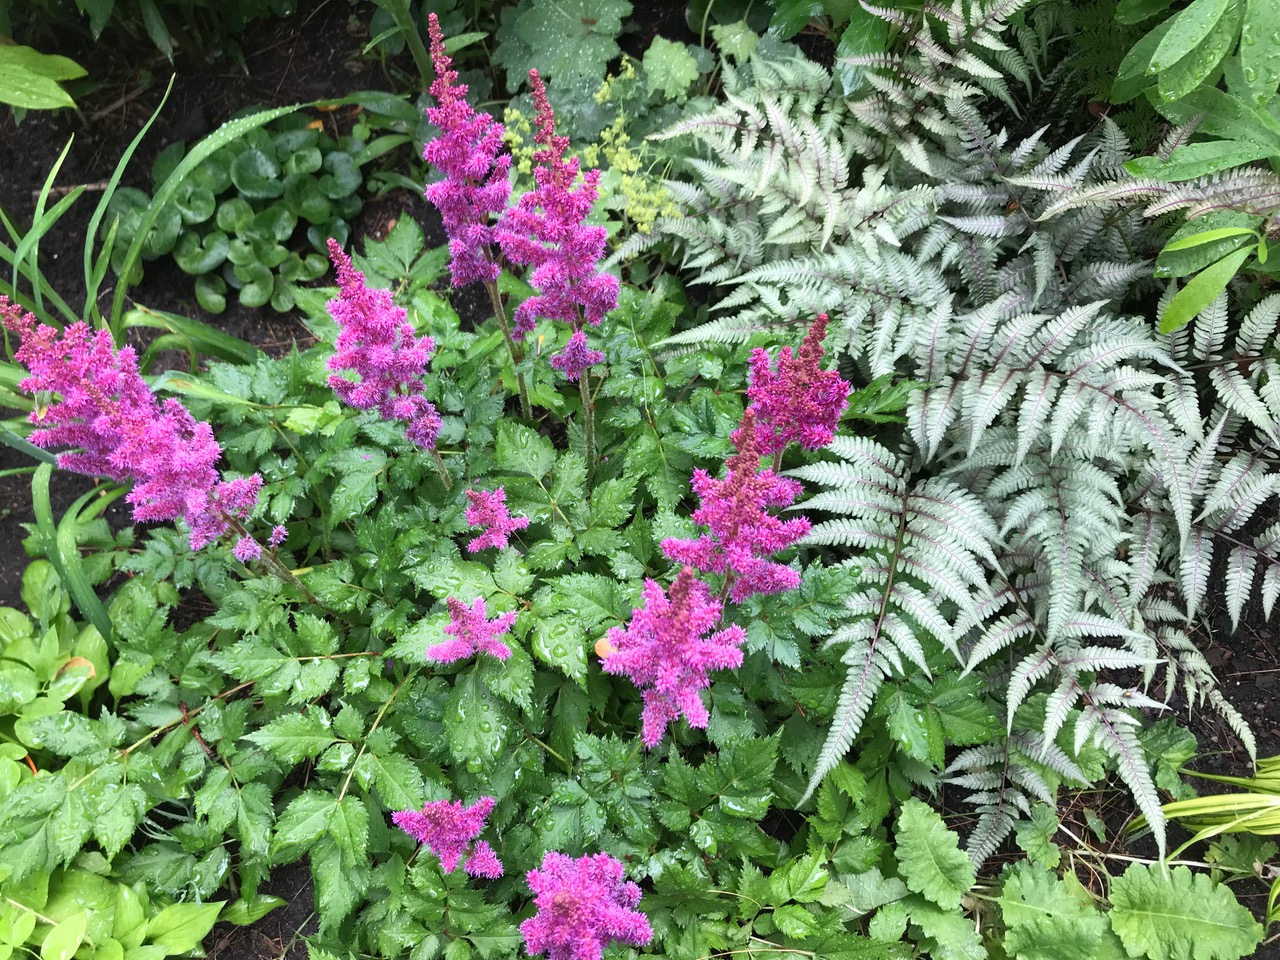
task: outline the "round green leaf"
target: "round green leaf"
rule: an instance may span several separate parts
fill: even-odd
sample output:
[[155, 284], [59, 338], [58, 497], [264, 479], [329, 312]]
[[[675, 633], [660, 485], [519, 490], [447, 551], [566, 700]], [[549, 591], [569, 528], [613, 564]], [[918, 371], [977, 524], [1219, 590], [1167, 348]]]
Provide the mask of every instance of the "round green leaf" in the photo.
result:
[[236, 276], [242, 283], [240, 290], [240, 301], [242, 305], [253, 308], [262, 306], [270, 300], [274, 286], [274, 278], [269, 268], [260, 263], [255, 262], [242, 266], [237, 266], [234, 271]]
[[277, 282], [270, 303], [272, 308], [276, 311], [282, 313], [292, 310], [296, 303], [295, 292], [295, 286], [289, 283]]
[[257, 213], [249, 226], [242, 231], [242, 236], [255, 241], [285, 241], [292, 235], [297, 223], [297, 217], [283, 204], [274, 204]]
[[321, 168], [323, 160], [320, 149], [314, 146], [306, 146], [287, 154], [283, 165], [284, 173], [289, 174], [306, 174], [313, 173]]
[[216, 208], [216, 201], [213, 192], [207, 188], [192, 181], [188, 181], [181, 186], [174, 198], [174, 202], [184, 223], [191, 225], [202, 223], [212, 217]]
[[87, 913], [82, 910], [71, 915], [51, 929], [45, 937], [40, 952], [41, 960], [69, 960], [76, 952], [83, 940], [87, 924]]
[[363, 201], [358, 193], [353, 193], [334, 201], [334, 208], [338, 217], [350, 221], [358, 215], [363, 205]]
[[331, 238], [336, 240], [339, 244], [345, 247], [350, 231], [349, 224], [345, 220], [335, 219], [323, 224], [311, 225], [307, 231], [308, 240], [317, 251], [327, 254], [327, 240]]
[[175, 205], [167, 205], [159, 214], [147, 236], [142, 248], [144, 259], [154, 259], [173, 251], [182, 227], [182, 218]]
[[157, 186], [163, 183], [170, 175], [177, 166], [185, 154], [185, 144], [179, 141], [170, 145], [160, 152], [153, 163], [152, 168], [152, 179]]
[[285, 178], [284, 203], [291, 212], [312, 224], [323, 223], [332, 218], [332, 205], [329, 199], [321, 189], [319, 182], [316, 178], [304, 173], [298, 173]]
[[329, 174], [321, 178], [320, 185], [325, 194], [332, 199], [343, 197], [355, 192], [361, 184], [361, 174], [351, 155], [340, 151], [335, 151], [324, 157], [324, 168]]
[[329, 262], [323, 257], [314, 253], [310, 253], [303, 258], [301, 271], [299, 275], [299, 281], [311, 281], [321, 277], [329, 270]]
[[250, 148], [239, 155], [231, 165], [230, 172], [232, 181], [242, 195], [251, 199], [264, 199], [278, 197], [284, 188], [280, 179], [281, 169], [278, 163], [261, 150]]
[[229, 250], [229, 242], [226, 234], [216, 230], [201, 237], [191, 232], [184, 234], [174, 248], [174, 259], [184, 272], [196, 275], [206, 274], [216, 269], [226, 260]]
[[228, 234], [238, 234], [252, 222], [254, 215], [253, 207], [243, 198], [236, 197], [225, 201], [219, 205], [216, 216], [216, 221], [218, 228]]
[[213, 155], [191, 172], [190, 180], [194, 183], [207, 189], [216, 196], [226, 190], [231, 184], [229, 169], [229, 159], [222, 157], [219, 152]]
[[301, 114], [295, 114], [289, 119], [303, 124], [293, 129], [277, 130], [273, 135], [273, 142], [276, 158], [285, 158], [286, 163], [288, 155], [306, 148], [315, 147], [319, 137], [319, 131], [306, 126], [307, 118]]
[[260, 240], [254, 242], [253, 247], [255, 260], [269, 269], [274, 269], [285, 261], [289, 255], [289, 251], [278, 243]]
[[234, 237], [229, 240], [228, 259], [233, 265], [244, 265], [252, 263], [255, 257], [254, 242], [241, 237]]
[[213, 275], [203, 275], [198, 278], [195, 285], [195, 293], [197, 301], [202, 308], [212, 314], [220, 314], [225, 310], [227, 285], [221, 276]]

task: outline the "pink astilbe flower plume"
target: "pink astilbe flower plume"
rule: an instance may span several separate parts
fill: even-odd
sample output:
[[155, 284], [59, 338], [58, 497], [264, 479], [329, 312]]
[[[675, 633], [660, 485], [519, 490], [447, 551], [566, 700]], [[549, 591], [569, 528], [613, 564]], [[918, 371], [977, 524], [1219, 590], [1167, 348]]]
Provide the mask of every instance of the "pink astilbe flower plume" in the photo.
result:
[[511, 190], [509, 179], [510, 155], [501, 153], [504, 129], [488, 114], [475, 112], [466, 100], [467, 86], [457, 83], [458, 76], [446, 51], [438, 19], [435, 13], [428, 14], [432, 56], [436, 77], [429, 90], [439, 105], [426, 109], [427, 118], [441, 130], [440, 135], [425, 145], [424, 158], [444, 175], [443, 179], [426, 187], [425, 197], [439, 209], [450, 244], [452, 284], [457, 288], [476, 281], [496, 282], [501, 269], [490, 249], [494, 241], [491, 219], [507, 208]]
[[492, 620], [488, 620], [484, 598], [477, 597], [469, 608], [463, 601], [449, 596], [447, 603], [451, 622], [443, 628], [451, 639], [429, 647], [426, 652], [427, 658], [443, 664], [467, 658], [477, 653], [486, 653], [504, 662], [511, 654], [510, 648], [498, 638], [508, 632], [517, 618], [517, 613], [513, 611], [502, 614]]
[[643, 693], [642, 740], [648, 748], [656, 747], [661, 741], [668, 725], [683, 714], [691, 727], [705, 729], [709, 718], [699, 692], [710, 685], [709, 671], [741, 666], [746, 633], [736, 624], [707, 636], [720, 620], [722, 604], [711, 597], [708, 586], [695, 578], [692, 568], [684, 566], [671, 586], [668, 596], [656, 581], [646, 579], [643, 591], [646, 606], [634, 609], [629, 626], [610, 628], [598, 649], [603, 649], [602, 667], [606, 673], [627, 675]]
[[392, 820], [401, 829], [433, 852], [440, 860], [442, 870], [446, 873], [454, 872], [460, 860], [464, 860], [464, 869], [469, 875], [496, 878], [503, 876], [503, 866], [488, 842], [476, 840], [485, 827], [485, 822], [496, 802], [493, 797], [483, 796], [470, 807], [463, 807], [461, 801], [436, 801], [425, 804], [421, 811], [406, 810], [393, 813]]
[[[513, 263], [532, 266], [529, 281], [539, 291], [517, 307], [512, 335], [520, 339], [533, 330], [538, 316], [570, 323], [575, 335], [581, 333], [583, 322], [596, 326], [618, 303], [618, 278], [600, 270], [599, 263], [605, 253], [606, 229], [585, 224], [597, 197], [599, 170], [588, 170], [579, 181], [579, 158], [566, 156], [569, 138], [555, 135], [555, 116], [546, 95], [546, 87], [535, 69], [530, 74], [536, 116], [535, 188], [522, 195], [516, 205], [508, 208], [497, 228], [496, 237], [504, 256]], [[585, 346], [585, 334], [556, 367], [579, 375], [586, 364], [599, 362]]]
[[[262, 482], [260, 475], [223, 481], [214, 467], [222, 453], [208, 422], [196, 421], [177, 399], [158, 400], [139, 373], [135, 351], [128, 346], [116, 351], [109, 330], [93, 331], [81, 321], [60, 330], [42, 324], [6, 297], [0, 295], [0, 323], [22, 338], [14, 358], [31, 372], [18, 386], [26, 393], [56, 395], [59, 399], [32, 413], [30, 420], [40, 426], [29, 437], [40, 448], [75, 446], [79, 451], [59, 454], [60, 468], [135, 483], [126, 498], [137, 522], [183, 520], [189, 525], [192, 550], [213, 542], [251, 516]], [[238, 546], [239, 553], [252, 554], [252, 546]]]
[[359, 410], [376, 408], [384, 420], [400, 420], [407, 423], [406, 438], [424, 449], [433, 449], [442, 424], [436, 409], [423, 394], [423, 381], [435, 344], [430, 337], [417, 337], [404, 309], [395, 305], [389, 290], [367, 288], [363, 274], [353, 267], [351, 259], [332, 238], [327, 247], [338, 274], [339, 296], [326, 305], [339, 330], [334, 353], [328, 360], [328, 369], [335, 371], [352, 370], [361, 378], [356, 381], [333, 372], [328, 382], [340, 399]]
[[605, 853], [573, 859], [559, 852], [545, 852], [541, 867], [527, 872], [527, 882], [535, 895], [536, 915], [520, 924], [527, 951], [532, 955], [546, 953], [550, 960], [601, 960], [605, 947], [615, 940], [634, 946], [644, 946], [652, 939], [653, 931], [646, 916], [637, 909], [642, 893], [635, 883], [626, 881], [622, 862]]
[[506, 506], [504, 487], [499, 487], [492, 491], [476, 490], [465, 491], [470, 504], [463, 515], [470, 525], [483, 528], [484, 532], [467, 544], [467, 551], [474, 552], [490, 547], [505, 549], [508, 545], [508, 537], [513, 531], [529, 527], [528, 517], [511, 517]]
[[790, 506], [803, 489], [797, 481], [777, 476], [771, 469], [759, 470], [762, 448], [753, 408], [748, 408], [734, 437], [738, 452], [726, 460], [727, 472], [724, 480], [713, 479], [705, 470], [695, 469], [691, 485], [702, 501], [692, 516], [696, 523], [707, 526], [710, 532], [692, 540], [666, 538], [660, 546], [668, 559], [703, 570], [731, 576], [730, 599], [738, 604], [754, 593], [772, 594], [798, 587], [801, 578], [794, 569], [766, 558], [788, 547], [809, 532], [810, 522], [804, 516], [784, 521], [768, 512], [768, 508]]
[[762, 455], [769, 456], [781, 452], [789, 443], [796, 442], [810, 451], [830, 444], [839, 420], [847, 406], [851, 386], [835, 371], [823, 371], [820, 366], [829, 315], [823, 313], [818, 315], [796, 355], [789, 346], [780, 350], [776, 373], [772, 367], [768, 353], [762, 348], [753, 349], [750, 359], [751, 383], [747, 393], [757, 417], [758, 444]]

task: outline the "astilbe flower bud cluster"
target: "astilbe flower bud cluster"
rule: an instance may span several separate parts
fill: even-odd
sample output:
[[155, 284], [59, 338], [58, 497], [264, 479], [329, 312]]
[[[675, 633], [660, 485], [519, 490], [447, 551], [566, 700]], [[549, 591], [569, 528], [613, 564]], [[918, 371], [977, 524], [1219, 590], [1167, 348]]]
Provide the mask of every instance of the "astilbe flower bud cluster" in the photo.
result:
[[487, 113], [476, 113], [466, 100], [467, 86], [457, 83], [458, 75], [445, 51], [443, 35], [435, 12], [428, 15], [432, 60], [437, 74], [429, 90], [439, 105], [426, 109], [427, 118], [440, 129], [440, 135], [425, 145], [424, 159], [442, 173], [444, 178], [426, 187], [425, 196], [441, 213], [451, 252], [450, 270], [455, 288], [477, 281], [496, 282], [501, 270], [492, 252], [493, 238], [492, 219], [506, 210], [511, 192], [509, 177], [511, 157], [501, 151], [504, 129]]
[[451, 639], [429, 647], [426, 652], [427, 658], [443, 664], [467, 658], [477, 653], [486, 653], [504, 662], [511, 654], [510, 648], [498, 638], [508, 632], [518, 616], [513, 610], [488, 621], [485, 600], [478, 596], [469, 608], [462, 600], [450, 597], [446, 601], [450, 616], [450, 623], [444, 627], [444, 631]]
[[466, 874], [496, 879], [503, 875], [503, 866], [490, 845], [485, 841], [476, 839], [485, 827], [485, 822], [496, 803], [494, 797], [484, 796], [469, 807], [463, 807], [461, 801], [436, 801], [425, 804], [421, 811], [406, 810], [393, 813], [392, 820], [398, 827], [431, 850], [440, 859], [442, 871], [451, 873], [462, 859]]
[[608, 854], [600, 853], [575, 859], [555, 851], [545, 852], [541, 867], [528, 872], [526, 879], [535, 896], [536, 914], [520, 925], [530, 955], [547, 954], [549, 960], [601, 960], [604, 948], [614, 941], [643, 947], [652, 940], [653, 932], [647, 917], [636, 909], [641, 898], [640, 888], [626, 879], [623, 864]]
[[508, 546], [510, 533], [529, 526], [528, 517], [511, 517], [506, 506], [504, 487], [499, 487], [492, 491], [472, 490], [465, 491], [470, 504], [463, 513], [468, 524], [483, 528], [484, 532], [467, 543], [468, 552], [475, 552], [490, 547], [504, 549]]
[[784, 550], [810, 531], [810, 522], [803, 516], [784, 521], [767, 510], [789, 506], [803, 490], [800, 482], [776, 475], [771, 469], [760, 470], [762, 447], [754, 409], [749, 406], [734, 437], [737, 453], [728, 459], [726, 479], [716, 480], [703, 470], [695, 469], [691, 485], [702, 501], [692, 515], [695, 522], [709, 528], [709, 532], [691, 540], [666, 537], [660, 546], [670, 560], [711, 572], [731, 575], [730, 599], [739, 604], [754, 593], [771, 594], [796, 588], [801, 580], [796, 570], [767, 558], [772, 554]]
[[551, 361], [568, 379], [575, 380], [590, 366], [603, 360], [603, 354], [587, 348], [582, 322], [598, 326], [604, 316], [618, 305], [619, 286], [617, 278], [599, 269], [608, 234], [604, 228], [585, 224], [597, 197], [599, 170], [589, 170], [579, 179], [579, 158], [566, 155], [569, 139], [555, 134], [555, 115], [546, 95], [546, 87], [536, 70], [529, 71], [536, 114], [535, 188], [522, 195], [514, 206], [508, 209], [497, 227], [496, 238], [506, 259], [532, 268], [528, 281], [539, 291], [516, 308], [513, 336], [521, 338], [533, 330], [538, 316], [570, 323], [574, 331], [567, 349]]
[[612, 627], [605, 636], [602, 666], [606, 673], [626, 675], [643, 692], [642, 740], [649, 749], [660, 744], [668, 725], [683, 715], [691, 727], [705, 729], [710, 718], [699, 693], [710, 685], [709, 671], [740, 667], [743, 657], [741, 647], [747, 638], [744, 630], [736, 624], [707, 635], [721, 619], [722, 603], [712, 598], [706, 584], [696, 579], [693, 570], [685, 565], [672, 584], [668, 595], [656, 581], [646, 579], [643, 591], [645, 606], [634, 610], [628, 627]]
[[768, 352], [758, 347], [750, 355], [750, 384], [747, 394], [756, 415], [758, 436], [757, 441], [761, 454], [767, 456], [779, 453], [793, 441], [810, 451], [827, 446], [834, 437], [836, 427], [847, 406], [851, 385], [836, 372], [822, 370], [823, 343], [829, 319], [826, 313], [817, 316], [796, 355], [789, 346], [780, 350], [776, 372], [772, 367]]
[[442, 422], [433, 404], [423, 394], [423, 379], [435, 346], [431, 337], [417, 337], [404, 309], [395, 305], [389, 290], [369, 289], [362, 274], [337, 242], [330, 238], [327, 246], [338, 274], [339, 296], [326, 305], [340, 332], [335, 343], [336, 353], [327, 360], [330, 371], [352, 370], [361, 378], [357, 381], [333, 372], [328, 382], [340, 399], [359, 410], [375, 408], [384, 420], [406, 421], [406, 437], [423, 449], [433, 449]]
[[[135, 351], [127, 346], [116, 351], [109, 330], [93, 331], [81, 321], [60, 330], [42, 324], [4, 296], [0, 296], [0, 323], [22, 338], [14, 358], [31, 372], [18, 386], [26, 393], [56, 395], [61, 398], [31, 414], [31, 422], [41, 425], [29, 439], [42, 448], [70, 446], [80, 451], [61, 453], [58, 461], [61, 468], [135, 483], [126, 498], [137, 522], [183, 520], [189, 525], [191, 549], [200, 549], [219, 538], [253, 511], [262, 482], [260, 475], [223, 481], [214, 467], [222, 453], [208, 422], [196, 421], [177, 399], [158, 400], [139, 373]], [[255, 543], [245, 536], [236, 546], [237, 556], [252, 554]]]

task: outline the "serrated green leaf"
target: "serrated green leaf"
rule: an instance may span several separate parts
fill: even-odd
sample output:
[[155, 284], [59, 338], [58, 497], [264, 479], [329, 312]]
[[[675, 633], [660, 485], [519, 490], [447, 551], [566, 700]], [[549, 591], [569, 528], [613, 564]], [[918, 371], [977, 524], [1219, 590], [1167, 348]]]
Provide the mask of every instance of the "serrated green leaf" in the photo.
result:
[[959, 906], [962, 897], [973, 885], [975, 878], [973, 864], [960, 849], [958, 836], [947, 828], [941, 817], [922, 801], [912, 798], [903, 803], [897, 822], [896, 851], [900, 873], [910, 889], [947, 910]]
[[1015, 829], [1015, 839], [1018, 847], [1026, 853], [1031, 862], [1048, 869], [1054, 869], [1059, 865], [1061, 858], [1060, 848], [1053, 842], [1061, 824], [1052, 806], [1042, 803], [1038, 803], [1032, 807], [1029, 819], [1019, 823]]
[[683, 44], [657, 36], [646, 51], [642, 61], [650, 94], [659, 93], [668, 100], [683, 101], [691, 85], [698, 79], [699, 73], [696, 61]]
[[551, 442], [532, 429], [522, 424], [504, 420], [499, 426], [495, 456], [496, 463], [499, 469], [505, 471], [512, 470], [527, 474], [540, 480], [548, 473], [555, 462], [555, 450]]
[[498, 758], [507, 739], [510, 723], [505, 704], [491, 692], [483, 681], [478, 667], [474, 666], [461, 673], [449, 697], [444, 716], [444, 726], [447, 742], [451, 752], [458, 762], [475, 771], [488, 767]]
[[288, 714], [277, 718], [260, 729], [247, 734], [246, 738], [282, 761], [293, 764], [304, 759], [317, 756], [336, 741], [332, 731], [329, 715], [317, 706], [311, 704], [303, 712]]
[[1251, 955], [1263, 938], [1263, 929], [1229, 889], [1202, 873], [1194, 874], [1186, 866], [1168, 867], [1160, 865], [1133, 864], [1123, 874], [1112, 881], [1110, 895], [1112, 906], [1109, 916], [1112, 926], [1131, 956], [1144, 956], [1154, 960], [1232, 960]]

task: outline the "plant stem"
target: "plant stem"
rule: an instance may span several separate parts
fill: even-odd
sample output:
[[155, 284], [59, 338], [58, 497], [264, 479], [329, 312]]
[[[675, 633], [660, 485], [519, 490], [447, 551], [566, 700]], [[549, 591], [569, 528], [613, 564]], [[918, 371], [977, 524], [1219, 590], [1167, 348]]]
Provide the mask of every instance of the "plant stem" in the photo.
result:
[[410, 14], [408, 0], [382, 0], [381, 5], [390, 12], [411, 51], [422, 80], [422, 89], [427, 89], [434, 79], [435, 72], [433, 63], [422, 41], [419, 31]]
[[523, 372], [517, 368], [523, 357], [523, 350], [516, 345], [507, 319], [504, 302], [496, 281], [484, 281], [484, 286], [490, 298], [492, 309], [501, 329], [515, 369], [515, 374], [520, 401], [522, 416], [526, 419], [532, 419], [532, 411], [526, 383]]
[[438, 473], [446, 490], [451, 490], [453, 485], [453, 481], [447, 469], [439, 452], [433, 448], [430, 452]]
[[587, 490], [589, 495], [594, 483], [595, 461], [596, 457], [595, 446], [594, 419], [594, 400], [589, 387], [589, 374], [587, 370], [583, 370], [579, 377], [579, 387], [582, 406], [583, 424], [585, 439], [587, 478]]

